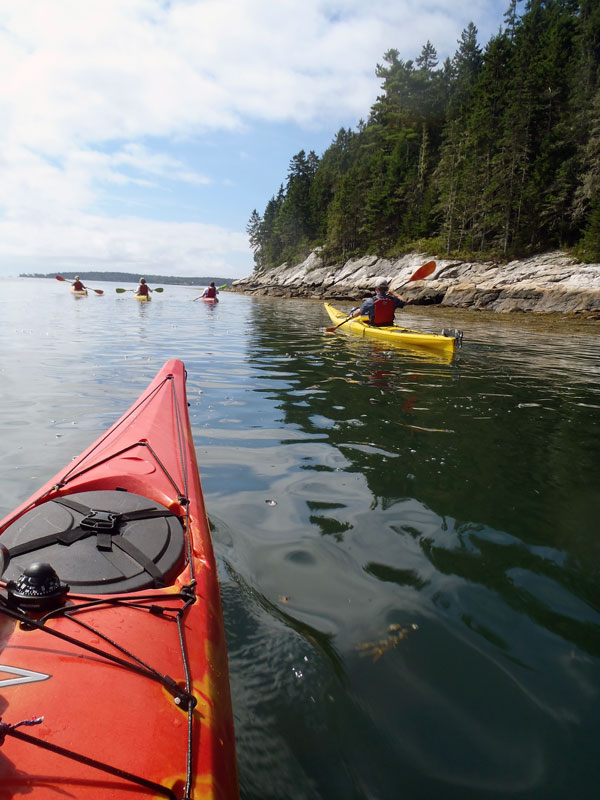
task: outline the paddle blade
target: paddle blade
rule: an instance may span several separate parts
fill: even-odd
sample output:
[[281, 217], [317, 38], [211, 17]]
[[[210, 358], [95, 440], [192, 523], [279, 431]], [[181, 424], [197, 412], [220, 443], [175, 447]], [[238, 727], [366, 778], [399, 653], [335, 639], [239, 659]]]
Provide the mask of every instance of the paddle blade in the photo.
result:
[[69, 282], [68, 280], [63, 277], [58, 275], [57, 274], [56, 279], [59, 281]]
[[156, 288], [152, 291], [156, 292], [161, 293], [165, 290], [164, 289], [159, 287], [160, 288]]
[[99, 289], [93, 289], [94, 292], [99, 295], [103, 295], [104, 293], [104, 291]]
[[131, 290], [129, 290], [122, 288], [117, 288], [114, 290], [118, 293], [124, 293]]
[[424, 264], [414, 272], [412, 276], [405, 282], [408, 283], [426, 278], [434, 272], [436, 267], [436, 261], [429, 261]]

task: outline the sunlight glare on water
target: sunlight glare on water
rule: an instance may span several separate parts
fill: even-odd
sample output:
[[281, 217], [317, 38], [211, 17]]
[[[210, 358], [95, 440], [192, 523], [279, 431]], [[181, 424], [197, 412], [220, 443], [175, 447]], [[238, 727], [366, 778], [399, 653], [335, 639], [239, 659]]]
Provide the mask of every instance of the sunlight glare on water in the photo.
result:
[[147, 305], [114, 291], [115, 284], [96, 284], [106, 294], [75, 299], [59, 281], [33, 279], [3, 282], [0, 504], [5, 514], [91, 442], [131, 404], [168, 358], [181, 358], [187, 367], [189, 410], [220, 573], [228, 643], [242, 797], [246, 800], [373, 800], [402, 798], [595, 797], [600, 776], [596, 758], [600, 719], [599, 485], [600, 371], [598, 323], [554, 318], [457, 312], [450, 309], [407, 307], [401, 324], [434, 333], [453, 326], [464, 329], [464, 348], [451, 360], [375, 344], [342, 332], [324, 333], [330, 322], [320, 302], [246, 297], [224, 292], [217, 307], [191, 301], [198, 289], [168, 286]]

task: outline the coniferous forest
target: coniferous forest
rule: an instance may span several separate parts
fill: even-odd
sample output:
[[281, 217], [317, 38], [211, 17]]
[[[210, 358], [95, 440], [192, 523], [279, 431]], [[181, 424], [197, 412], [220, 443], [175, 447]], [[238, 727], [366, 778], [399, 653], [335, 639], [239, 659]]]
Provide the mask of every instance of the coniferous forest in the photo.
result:
[[391, 257], [415, 250], [453, 257], [506, 259], [519, 258], [556, 248], [570, 248], [582, 261], [600, 261], [600, 1], [588, 0], [510, 0], [502, 28], [484, 47], [477, 41], [477, 28], [471, 23], [463, 30], [454, 55], [440, 64], [433, 44], [427, 41], [415, 61], [403, 59], [397, 50], [389, 50], [375, 69], [382, 87], [366, 121], [361, 120], [355, 130], [341, 128], [322, 157], [301, 150], [290, 162], [286, 184], [269, 200], [262, 216], [254, 209], [247, 226], [257, 270], [302, 260], [317, 246], [329, 264], [366, 254]]

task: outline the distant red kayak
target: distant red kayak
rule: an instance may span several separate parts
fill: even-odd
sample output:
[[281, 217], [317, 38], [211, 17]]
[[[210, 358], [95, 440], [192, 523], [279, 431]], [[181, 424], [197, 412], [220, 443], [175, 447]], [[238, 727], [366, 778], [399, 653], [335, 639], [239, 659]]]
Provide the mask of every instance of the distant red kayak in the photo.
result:
[[218, 303], [219, 299], [215, 297], [201, 297], [202, 301], [207, 303], [214, 304]]
[[239, 797], [226, 649], [217, 574], [187, 409], [184, 365], [173, 359], [164, 366], [143, 394], [106, 433], [0, 523], [0, 687], [2, 692], [0, 742], [0, 796], [33, 800], [76, 798], [80, 800], [122, 800], [204, 798], [228, 800]]

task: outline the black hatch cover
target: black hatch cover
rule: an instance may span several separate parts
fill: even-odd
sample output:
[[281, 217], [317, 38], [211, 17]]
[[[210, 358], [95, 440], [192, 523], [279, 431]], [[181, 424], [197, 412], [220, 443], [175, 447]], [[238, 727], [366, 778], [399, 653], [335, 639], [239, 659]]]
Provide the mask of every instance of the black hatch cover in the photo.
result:
[[69, 584], [72, 592], [96, 594], [128, 592], [169, 585], [181, 570], [184, 562], [184, 533], [180, 519], [163, 506], [137, 494], [121, 491], [96, 491], [70, 495], [47, 502], [31, 510], [6, 529], [1, 538], [11, 558], [3, 576], [4, 581], [15, 580], [33, 562], [47, 562], [53, 567], [62, 582]]

